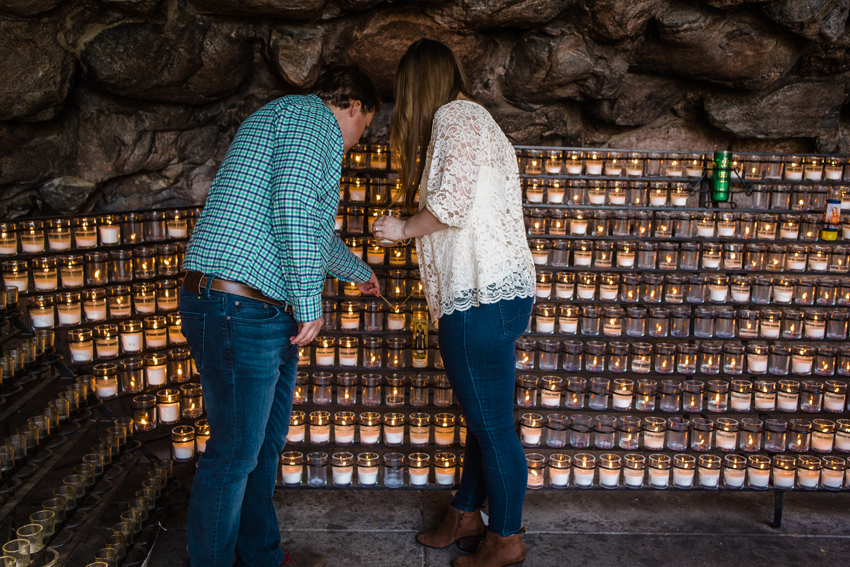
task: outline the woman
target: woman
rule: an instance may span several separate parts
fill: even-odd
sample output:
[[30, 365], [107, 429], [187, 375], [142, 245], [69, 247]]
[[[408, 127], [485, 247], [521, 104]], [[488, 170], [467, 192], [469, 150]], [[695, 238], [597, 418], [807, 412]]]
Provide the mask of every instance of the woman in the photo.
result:
[[[474, 555], [454, 559], [453, 567], [521, 566], [526, 554], [521, 538], [522, 505], [527, 481], [526, 459], [514, 428], [513, 403], [515, 369], [514, 343], [527, 329], [535, 290], [535, 272], [524, 229], [517, 162], [514, 149], [488, 112], [473, 99], [467, 79], [454, 53], [442, 43], [424, 39], [413, 44], [402, 58], [397, 75], [391, 141], [401, 158], [400, 173], [406, 209], [413, 213], [416, 190], [420, 190], [419, 211], [405, 221], [385, 216], [374, 222], [376, 237], [397, 240], [416, 237], [421, 276], [432, 318], [439, 319], [439, 342], [445, 368], [468, 425], [464, 470], [459, 490], [440, 528], [416, 536], [421, 544], [441, 549], [458, 540], [463, 550], [472, 551], [483, 534], [483, 544]], [[487, 497], [491, 519], [486, 530], [479, 511]]]

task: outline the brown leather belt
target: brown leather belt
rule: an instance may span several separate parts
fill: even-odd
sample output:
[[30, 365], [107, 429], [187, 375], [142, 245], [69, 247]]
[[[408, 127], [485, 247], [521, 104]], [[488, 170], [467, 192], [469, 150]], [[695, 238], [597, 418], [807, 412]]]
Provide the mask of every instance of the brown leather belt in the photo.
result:
[[[209, 289], [251, 299], [270, 304], [279, 307], [283, 307], [284, 303], [268, 297], [260, 291], [247, 285], [241, 283], [214, 277]], [[200, 290], [206, 288], [208, 280], [208, 276], [196, 271], [187, 271], [183, 284], [184, 288], [191, 293], [200, 294]]]

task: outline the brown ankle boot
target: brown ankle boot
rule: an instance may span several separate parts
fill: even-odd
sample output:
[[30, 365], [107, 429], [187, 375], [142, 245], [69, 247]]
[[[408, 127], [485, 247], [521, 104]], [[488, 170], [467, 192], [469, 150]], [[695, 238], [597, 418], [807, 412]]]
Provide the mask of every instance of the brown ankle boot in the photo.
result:
[[487, 530], [482, 544], [478, 551], [472, 555], [457, 558], [452, 561], [452, 567], [521, 567], [526, 557], [526, 549], [521, 536], [526, 530], [522, 528], [519, 534], [505, 537], [500, 536], [491, 531]]
[[427, 547], [441, 549], [447, 547], [456, 541], [462, 550], [470, 552], [475, 551], [486, 530], [479, 509], [472, 512], [460, 511], [450, 505], [440, 526], [435, 530], [419, 533], [416, 538], [419, 543]]

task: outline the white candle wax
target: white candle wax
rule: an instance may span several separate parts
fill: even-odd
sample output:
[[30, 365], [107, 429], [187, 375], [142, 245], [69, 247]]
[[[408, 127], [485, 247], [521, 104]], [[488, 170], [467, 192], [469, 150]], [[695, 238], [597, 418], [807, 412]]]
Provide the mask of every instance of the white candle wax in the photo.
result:
[[410, 485], [415, 486], [423, 486], [427, 485], [428, 481], [428, 469], [416, 468], [409, 468], [409, 481]]
[[345, 313], [341, 315], [341, 325], [342, 329], [347, 330], [357, 330], [359, 327], [359, 314], [351, 314]]
[[618, 267], [625, 268], [633, 268], [635, 260], [635, 255], [632, 253], [618, 253], [617, 257], [617, 261]]
[[539, 445], [541, 437], [541, 428], [535, 427], [529, 427], [522, 425], [521, 430], [523, 444], [528, 445], [534, 446]]
[[820, 471], [800, 468], [798, 471], [797, 479], [799, 486], [810, 489], [814, 489], [817, 488], [820, 477]]
[[339, 231], [341, 231], [343, 227], [343, 217], [338, 215], [335, 219], [334, 228], [334, 230]]
[[316, 426], [311, 425], [309, 433], [310, 437], [310, 442], [315, 444], [322, 443], [326, 443], [329, 441], [330, 433], [330, 429], [328, 425]]
[[788, 411], [792, 412], [797, 410], [798, 394], [794, 394], [781, 391], [777, 393], [777, 406], [780, 411]]
[[196, 435], [195, 444], [196, 442], [196, 449], [197, 453], [201, 454], [205, 452], [206, 444], [209, 438], [209, 435]]
[[572, 299], [574, 292], [574, 284], [570, 284], [558, 283], [555, 287], [556, 293], [556, 297], [562, 299]]
[[792, 356], [792, 369], [793, 373], [800, 374], [810, 374], [812, 369], [812, 361], [811, 357], [802, 357]]
[[163, 385], [167, 382], [166, 371], [166, 365], [157, 366], [147, 367], [146, 370], [147, 382], [149, 386], [158, 386]]
[[119, 241], [119, 234], [120, 230], [118, 226], [112, 226], [104, 225], [99, 227], [100, 239], [102, 245], [108, 245], [117, 244]]
[[561, 333], [570, 334], [576, 334], [577, 328], [578, 323], [576, 318], [559, 318], [559, 328]]
[[834, 392], [825, 392], [824, 397], [824, 409], [827, 411], [840, 413], [843, 412], [845, 404], [846, 396], [842, 394], [838, 394]]
[[742, 469], [732, 469], [726, 468], [724, 471], [724, 481], [726, 485], [731, 488], [739, 488], [743, 486], [745, 480], [746, 470]]
[[595, 294], [595, 286], [591, 285], [587, 285], [579, 284], [578, 287], [578, 297], [581, 299], [593, 299]]
[[792, 289], [789, 289], [783, 286], [784, 287], [774, 287], [774, 291], [773, 295], [775, 303], [789, 304], [792, 299], [793, 293]]
[[594, 475], [594, 469], [587, 469], [576, 467], [573, 468], [574, 474], [574, 485], [581, 487], [587, 487], [592, 486]]
[[161, 348], [167, 345], [167, 333], [165, 333], [160, 336], [151, 336], [149, 333], [146, 337], [146, 348]]
[[570, 225], [570, 233], [573, 235], [585, 235], [587, 231], [587, 221], [583, 220], [571, 220]]
[[134, 332], [130, 333], [120, 333], [121, 345], [124, 351], [125, 352], [137, 352], [142, 350], [142, 332]]
[[650, 202], [651, 206], [657, 207], [661, 207], [665, 206], [667, 200], [665, 195], [650, 195]]
[[397, 445], [403, 443], [403, 427], [385, 427], [385, 440], [387, 444]]
[[[804, 271], [806, 266], [806, 262], [804, 259], [791, 256], [787, 257], [787, 269], [794, 271]], [[786, 303], [790, 302], [790, 294], [788, 299]]]
[[87, 346], [70, 346], [70, 349], [72, 360], [76, 362], [87, 362], [92, 360], [94, 352], [93, 346], [90, 342]]
[[625, 205], [625, 193], [609, 193], [609, 203], [612, 205]]
[[588, 251], [576, 251], [574, 254], [574, 266], [590, 266], [592, 257], [592, 252]]
[[367, 263], [372, 264], [379, 264], [383, 263], [384, 259], [384, 253], [382, 249], [379, 253], [374, 251], [370, 250], [367, 253]]
[[177, 309], [178, 305], [178, 301], [176, 297], [172, 299], [170, 298], [161, 298], [157, 300], [159, 309], [165, 311], [172, 311]]
[[735, 432], [716, 430], [715, 437], [715, 444], [717, 449], [720, 450], [732, 451], [735, 449], [737, 434]]
[[703, 267], [707, 269], [715, 269], [719, 268], [720, 262], [720, 257], [713, 257], [703, 256]]
[[674, 467], [673, 472], [673, 480], [674, 484], [678, 487], [691, 487], [693, 483], [695, 471], [692, 469], [683, 469]]
[[174, 454], [175, 459], [180, 460], [191, 460], [194, 456], [194, 441], [189, 442], [173, 442]]
[[39, 274], [34, 275], [34, 286], [36, 291], [51, 291], [56, 289], [58, 285], [58, 279], [56, 276], [52, 277], [43, 277]]
[[378, 443], [380, 438], [380, 426], [361, 426], [360, 431], [360, 442], [363, 444], [373, 445]]
[[547, 193], [547, 199], [548, 203], [553, 204], [558, 204], [563, 203], [565, 194], [564, 190], [560, 189], [550, 188]]
[[805, 334], [807, 338], [814, 339], [823, 339], [825, 332], [825, 322], [819, 322], [813, 323], [808, 321], [805, 326]]
[[349, 195], [351, 201], [360, 202], [365, 201], [365, 188], [361, 187], [349, 187]]
[[601, 467], [599, 469], [599, 484], [602, 486], [611, 488], [619, 485], [620, 471], [619, 469], [609, 469]]
[[639, 177], [643, 174], [642, 168], [636, 167], [631, 167], [627, 166], [626, 170], [627, 176]]
[[43, 240], [39, 240], [35, 242], [33, 242], [26, 238], [22, 237], [21, 248], [24, 253], [32, 253], [43, 252], [44, 248]]
[[785, 174], [785, 179], [792, 180], [802, 180], [803, 173], [802, 168], [796, 168], [792, 170], [786, 169]]
[[92, 306], [84, 305], [84, 311], [87, 321], [100, 321], [106, 319], [107, 315], [106, 306]]
[[779, 322], [761, 321], [761, 336], [765, 338], [778, 338], [780, 331], [780, 326]]
[[96, 393], [98, 397], [105, 398], [110, 398], [118, 394], [117, 383], [102, 384], [104, 385], [98, 384], [96, 386]]
[[810, 269], [813, 271], [826, 271], [827, 267], [827, 263], [826, 259], [814, 258], [810, 258], [809, 261]]
[[581, 174], [582, 168], [581, 162], [577, 162], [571, 161], [566, 163], [566, 170], [568, 174], [573, 175], [577, 175]]
[[302, 483], [303, 469], [303, 465], [289, 465], [283, 467], [283, 482], [288, 485], [296, 485]]
[[78, 234], [76, 238], [77, 247], [85, 248], [97, 246], [97, 237], [95, 233], [90, 236], [82, 236]]
[[335, 426], [334, 430], [334, 434], [335, 442], [339, 444], [352, 444], [354, 441], [354, 427], [350, 425], [346, 426]]
[[623, 471], [624, 481], [624, 485], [631, 487], [639, 487], [642, 485], [644, 477], [644, 470], [638, 469], [625, 468]]
[[31, 313], [32, 326], [36, 328], [54, 327], [54, 315], [51, 308], [50, 312], [42, 314]]
[[586, 175], [600, 175], [602, 171], [602, 167], [603, 165], [601, 161], [591, 161], [589, 159], [586, 163]]
[[59, 238], [48, 238], [48, 243], [50, 250], [67, 250], [71, 248], [71, 241], [70, 236]]
[[4, 277], [4, 282], [6, 286], [17, 287], [20, 294], [26, 293], [28, 285], [28, 281], [27, 277], [18, 277], [8, 275]]
[[731, 409], [741, 411], [749, 411], [751, 404], [751, 395], [747, 393], [736, 392], [732, 391], [730, 398], [730, 403]]
[[604, 284], [600, 286], [600, 299], [605, 300], [612, 300], [617, 298], [619, 287], [617, 284], [611, 285], [606, 285]]
[[568, 485], [570, 469], [569, 468], [563, 469], [558, 469], [549, 467], [549, 477], [551, 485], [556, 486], [564, 487]]
[[352, 466], [344, 467], [333, 466], [333, 481], [335, 485], [350, 485], [352, 478]]
[[653, 487], [662, 488], [667, 487], [669, 483], [669, 475], [670, 477], [669, 469], [663, 469], [649, 468], [649, 475], [650, 483]]
[[545, 265], [548, 260], [548, 251], [533, 251], [532, 253], [533, 261], [535, 265]]
[[560, 392], [543, 389], [541, 392], [541, 404], [543, 407], [554, 408], [558, 408], [560, 401]]
[[79, 324], [81, 320], [81, 316], [79, 310], [69, 311], [71, 310], [65, 310], [60, 307], [58, 311], [58, 316], [60, 325], [72, 325]]
[[316, 364], [319, 366], [333, 366], [334, 362], [334, 358], [333, 349], [327, 349], [332, 352], [320, 352], [324, 349], [316, 349]]
[[661, 431], [643, 431], [643, 444], [644, 448], [652, 450], [659, 450], [663, 449], [665, 436], [665, 432]]
[[436, 484], [443, 486], [450, 486], [454, 484], [455, 478], [455, 468], [448, 468], [436, 467], [435, 472]]
[[604, 205], [605, 201], [605, 194], [600, 192], [588, 191], [588, 199], [591, 204]]
[[776, 398], [774, 394], [770, 394], [763, 392], [755, 392], [754, 396], [755, 402], [755, 409], [761, 411], [774, 411], [776, 404]]
[[362, 485], [373, 485], [377, 483], [378, 467], [358, 467], [357, 476], [358, 474], [358, 482]]
[[719, 237], [731, 237], [735, 236], [735, 227], [734, 223], [727, 223], [719, 222], [717, 225], [717, 233]]
[[345, 353], [341, 350], [339, 354], [339, 365], [341, 366], [352, 367], [357, 365], [357, 356], [356, 351], [353, 353]]
[[820, 181], [822, 178], [822, 173], [823, 173], [822, 169], [818, 168], [819, 169], [806, 169], [805, 174], [805, 180]]
[[708, 469], [700, 466], [699, 473], [699, 482], [701, 486], [708, 488], [714, 488], [719, 485], [720, 469]]
[[795, 470], [773, 469], [773, 484], [775, 488], [792, 489], [794, 486]]
[[839, 470], [826, 469], [822, 469], [821, 474], [821, 483], [825, 488], [839, 489], [842, 487], [844, 479], [844, 472]]
[[305, 425], [297, 425], [290, 427], [286, 437], [286, 442], [294, 443], [303, 442], [305, 438]]
[[630, 408], [633, 396], [632, 394], [621, 394], [615, 392], [613, 395], [613, 408], [619, 410], [627, 410]]
[[411, 426], [409, 434], [410, 439], [410, 443], [414, 445], [427, 445], [429, 441], [429, 431], [427, 427], [415, 427]]
[[554, 333], [554, 317], [539, 317], [538, 315], [536, 328], [538, 333]]
[[673, 194], [671, 199], [673, 206], [681, 207], [685, 207], [687, 203], [687, 199], [688, 199], [687, 195], [683, 195]]
[[173, 423], [179, 421], [180, 417], [180, 407], [178, 403], [157, 404], [157, 410], [160, 423]]
[[728, 287], [724, 285], [710, 285], [710, 297], [711, 301], [721, 303], [725, 303], [727, 299], [728, 291]]
[[714, 225], [712, 224], [705, 225], [701, 224], [698, 224], [697, 229], [697, 237], [706, 237], [710, 238], [714, 236]]
[[749, 295], [750, 295], [748, 291], [742, 291], [733, 286], [732, 291], [732, 298], [734, 302], [745, 303], [749, 301]]
[[543, 203], [543, 194], [542, 190], [535, 191], [529, 190], [526, 192], [527, 202], [532, 203]]
[[817, 452], [827, 453], [832, 451], [834, 436], [833, 434], [827, 434], [817, 431], [813, 431], [811, 438], [811, 449]]
[[844, 169], [840, 166], [836, 167], [826, 167], [825, 172], [827, 180], [841, 180], [841, 176]]

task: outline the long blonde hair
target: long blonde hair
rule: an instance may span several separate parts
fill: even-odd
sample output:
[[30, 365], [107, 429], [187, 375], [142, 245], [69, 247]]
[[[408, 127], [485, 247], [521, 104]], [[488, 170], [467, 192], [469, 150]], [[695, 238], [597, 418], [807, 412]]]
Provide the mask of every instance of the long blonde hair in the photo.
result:
[[400, 188], [405, 209], [411, 214], [415, 212], [414, 200], [422, 175], [431, 138], [433, 118], [439, 108], [447, 103], [456, 99], [461, 92], [466, 98], [474, 101], [469, 82], [456, 55], [448, 46], [435, 40], [421, 39], [412, 44], [400, 61], [395, 82], [395, 104], [392, 117], [391, 146], [400, 158]]

